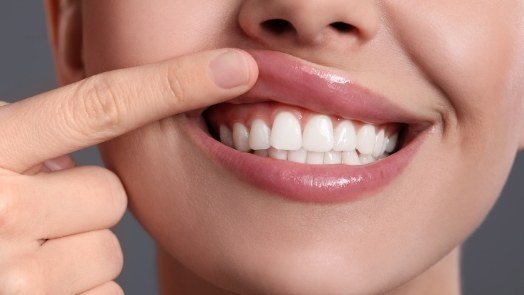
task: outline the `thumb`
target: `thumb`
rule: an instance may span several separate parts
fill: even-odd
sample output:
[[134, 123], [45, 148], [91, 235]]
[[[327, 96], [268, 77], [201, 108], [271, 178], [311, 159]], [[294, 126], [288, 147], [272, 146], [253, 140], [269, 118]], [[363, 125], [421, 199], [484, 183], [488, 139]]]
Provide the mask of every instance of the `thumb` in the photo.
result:
[[48, 173], [73, 168], [76, 166], [74, 159], [68, 155], [64, 155], [59, 157], [51, 159], [37, 165], [36, 165], [25, 171], [21, 174], [28, 175], [33, 175], [41, 173]]

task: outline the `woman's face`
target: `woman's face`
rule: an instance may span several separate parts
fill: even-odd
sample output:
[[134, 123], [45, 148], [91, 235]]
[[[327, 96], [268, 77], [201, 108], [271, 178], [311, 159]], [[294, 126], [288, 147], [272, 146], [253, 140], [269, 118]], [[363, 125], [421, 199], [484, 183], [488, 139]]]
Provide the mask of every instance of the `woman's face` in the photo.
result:
[[[485, 1], [471, 0], [405, 1], [308, 0], [192, 0], [116, 1], [92, 0], [83, 2], [83, 56], [86, 74], [156, 62], [192, 52], [225, 47], [279, 51], [288, 55], [259, 52], [262, 86], [247, 100], [219, 106], [200, 116], [199, 112], [164, 119], [100, 146], [106, 163], [118, 172], [128, 191], [132, 211], [163, 249], [192, 271], [216, 285], [241, 293], [333, 293], [337, 290], [349, 290], [353, 294], [380, 293], [402, 285], [430, 267], [465, 240], [481, 222], [499, 195], [518, 149], [524, 123], [524, 54], [524, 1], [514, 0]], [[349, 119], [358, 134], [367, 121], [373, 143], [384, 146], [379, 130], [384, 127], [390, 142], [399, 128], [402, 138], [395, 154], [365, 166], [296, 164], [245, 153], [227, 148], [202, 132], [197, 121], [206, 120], [213, 133], [219, 133], [220, 126], [236, 129], [237, 149], [241, 149], [242, 129], [237, 123], [250, 127], [256, 117], [271, 126], [276, 116], [286, 110], [296, 118], [301, 132], [312, 119], [319, 119], [312, 132], [329, 143], [329, 136], [320, 132]], [[270, 135], [271, 145], [282, 144], [281, 150], [272, 152], [273, 157], [290, 156], [294, 139], [275, 139]], [[344, 158], [347, 164], [352, 153], [314, 153], [309, 160]], [[360, 162], [366, 159], [365, 135], [357, 134]], [[272, 126], [292, 133], [297, 122], [283, 117], [281, 126]], [[267, 98], [281, 103], [262, 102], [259, 96], [269, 93]], [[289, 95], [292, 106], [281, 104]], [[366, 88], [377, 95], [372, 97], [361, 88]], [[315, 140], [307, 147], [314, 151]], [[260, 124], [259, 134], [266, 134]]]

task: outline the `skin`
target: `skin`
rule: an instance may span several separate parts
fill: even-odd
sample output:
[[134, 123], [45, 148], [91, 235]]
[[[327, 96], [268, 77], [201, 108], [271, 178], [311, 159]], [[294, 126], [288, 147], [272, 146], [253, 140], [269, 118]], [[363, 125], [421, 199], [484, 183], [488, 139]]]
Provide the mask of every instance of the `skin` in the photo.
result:
[[[200, 0], [188, 1], [158, 0], [146, 2], [138, 0], [115, 1], [91, 0], [70, 3], [59, 8], [56, 1], [49, 1], [50, 24], [60, 80], [65, 84], [110, 70], [150, 64], [200, 51], [225, 47], [260, 48], [282, 51], [316, 63], [347, 71], [354, 81], [392, 99], [405, 108], [422, 115], [432, 123], [432, 131], [406, 170], [392, 183], [372, 197], [348, 204], [326, 205], [299, 204], [282, 199], [240, 181], [198, 149], [188, 135], [185, 115], [169, 116], [192, 108], [171, 108], [169, 114], [156, 107], [155, 118], [134, 116], [139, 109], [154, 105], [160, 95], [142, 77], [151, 77], [144, 69], [132, 80], [124, 80], [117, 85], [140, 85], [137, 97], [123, 87], [116, 94], [130, 95], [134, 99], [125, 104], [136, 107], [124, 127], [93, 140], [87, 140], [43, 154], [39, 150], [44, 144], [4, 156], [3, 167], [24, 168], [78, 146], [96, 143], [124, 134], [100, 145], [106, 165], [116, 173], [126, 189], [132, 211], [158, 243], [161, 289], [164, 294], [182, 293], [217, 294], [232, 292], [248, 294], [460, 294], [459, 261], [461, 244], [479, 225], [497, 200], [519, 147], [523, 147], [524, 109], [524, 66], [523, 1], [514, 0], [486, 1], [371, 1], [333, 0], [318, 2], [304, 0], [284, 1], [241, 0], [223, 1]], [[202, 77], [185, 63], [182, 72], [189, 76], [184, 102], [213, 95], [192, 83]], [[263, 21], [276, 18], [288, 20], [295, 29], [276, 36], [260, 26]], [[335, 33], [329, 23], [344, 22], [357, 28], [343, 34]], [[23, 159], [31, 150], [35, 161], [23, 160], [25, 165], [5, 162], [9, 159]], [[9, 121], [14, 134], [30, 127]], [[199, 106], [213, 103], [211, 97]], [[151, 124], [129, 132], [147, 122]], [[8, 145], [25, 146], [14, 141]]]
[[[131, 210], [159, 244], [164, 293], [181, 285], [173, 283], [178, 272], [193, 274], [223, 289], [250, 294], [335, 294], [420, 293], [421, 288], [441, 294], [459, 293], [458, 264], [458, 247], [478, 226], [496, 201], [517, 151], [523, 124], [523, 87], [518, 83], [523, 79], [522, 1], [423, 1], [361, 1], [335, 0], [319, 2], [309, 1], [183, 1], [159, 0], [146, 4], [140, 0], [115, 1], [109, 6], [102, 1], [90, 0], [83, 3], [83, 68], [88, 75], [112, 69], [144, 64], [200, 50], [221, 47], [260, 48], [282, 51], [324, 65], [345, 70], [355, 81], [391, 98], [405, 108], [423, 115], [433, 124], [433, 131], [403, 175], [375, 196], [356, 203], [327, 206], [304, 205], [286, 201], [240, 181], [211, 161], [194, 144], [187, 134], [183, 116], [168, 118], [101, 146], [105, 161], [122, 179], [129, 194]], [[293, 25], [294, 31], [279, 35], [263, 30], [260, 25], [264, 20], [283, 18]], [[336, 35], [327, 25], [339, 21], [353, 25], [358, 30]]]
[[[122, 289], [113, 281], [121, 271], [123, 263], [122, 251], [116, 237], [108, 230], [121, 219], [127, 204], [126, 193], [119, 178], [112, 172], [102, 167], [77, 167], [70, 157], [61, 155], [111, 139], [151, 122], [235, 97], [250, 89], [257, 79], [258, 71], [255, 61], [246, 53], [239, 50], [221, 49], [180, 57], [157, 64], [97, 75], [73, 84], [8, 105], [2, 103], [0, 110], [0, 135], [3, 139], [0, 146], [3, 151], [0, 160], [0, 294], [123, 294]], [[146, 95], [152, 95], [156, 99], [145, 101], [141, 99]], [[223, 76], [234, 78], [226, 81]]]

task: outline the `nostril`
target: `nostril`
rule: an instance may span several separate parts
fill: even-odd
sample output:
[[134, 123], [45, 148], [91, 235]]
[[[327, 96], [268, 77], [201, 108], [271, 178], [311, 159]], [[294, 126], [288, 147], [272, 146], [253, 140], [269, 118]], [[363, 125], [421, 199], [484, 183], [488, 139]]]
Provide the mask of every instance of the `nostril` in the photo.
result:
[[353, 31], [356, 29], [353, 25], [343, 22], [333, 22], [335, 23], [331, 23], [330, 26], [340, 33], [348, 33]]
[[270, 19], [272, 20], [268, 20], [261, 23], [261, 27], [265, 30], [276, 35], [280, 35], [285, 33], [292, 32], [296, 31], [294, 27], [289, 21], [282, 19]]

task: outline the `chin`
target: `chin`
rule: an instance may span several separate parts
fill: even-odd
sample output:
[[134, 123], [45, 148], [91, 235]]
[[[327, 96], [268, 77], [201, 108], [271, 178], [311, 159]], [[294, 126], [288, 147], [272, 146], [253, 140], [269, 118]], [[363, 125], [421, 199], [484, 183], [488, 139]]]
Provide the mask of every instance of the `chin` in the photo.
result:
[[417, 262], [406, 261], [400, 265], [395, 257], [388, 260], [387, 255], [396, 256], [393, 252], [374, 255], [368, 252], [352, 253], [323, 248], [304, 247], [308, 250], [300, 249], [275, 249], [273, 254], [266, 246], [264, 251], [253, 251], [256, 247], [245, 249], [245, 255], [240, 255], [242, 248], [235, 252], [234, 257], [229, 257], [227, 265], [222, 268], [217, 264], [218, 271], [209, 273], [201, 272], [208, 281], [215, 285], [239, 294], [267, 294], [284, 295], [299, 294], [303, 295], [332, 294], [357, 295], [370, 294], [383, 294], [396, 289], [425, 270], [431, 262], [422, 258]]

